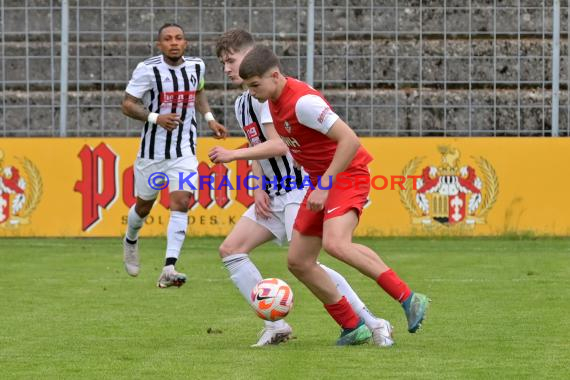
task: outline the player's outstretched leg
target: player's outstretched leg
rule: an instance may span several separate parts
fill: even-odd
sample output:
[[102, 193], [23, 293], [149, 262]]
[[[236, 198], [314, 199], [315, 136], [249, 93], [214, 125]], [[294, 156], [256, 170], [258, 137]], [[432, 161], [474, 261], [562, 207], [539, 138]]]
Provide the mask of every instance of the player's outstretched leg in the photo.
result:
[[[220, 256], [224, 265], [228, 270], [231, 279], [240, 292], [247, 303], [251, 305], [251, 292], [257, 283], [263, 279], [258, 269], [249, 257], [249, 252], [258, 246], [273, 239], [274, 235], [267, 229], [247, 217], [242, 217], [238, 222], [230, 234], [224, 241], [219, 248]], [[285, 342], [291, 338], [292, 334], [292, 328], [283, 320], [274, 322], [264, 321], [265, 325], [261, 332], [257, 341], [252, 347], [261, 347], [269, 345], [274, 345]]]
[[352, 234], [358, 222], [357, 214], [353, 212], [345, 214], [325, 221], [323, 235], [323, 247], [330, 255], [352, 266], [369, 277], [375, 279], [382, 289], [396, 300], [402, 304], [408, 323], [408, 331], [414, 334], [420, 327], [426, 313], [429, 300], [424, 294], [414, 293], [420, 295], [413, 298], [414, 294], [405, 282], [399, 278], [397, 274], [384, 263], [376, 253], [364, 245], [352, 243]]
[[125, 269], [128, 274], [132, 276], [138, 276], [140, 269], [140, 261], [138, 249], [138, 238], [139, 232], [143, 225], [145, 220], [155, 200], [147, 201], [137, 198], [137, 204], [132, 206], [129, 210], [127, 221], [127, 229], [125, 237], [123, 239], [123, 260]]
[[[404, 310], [408, 325], [408, 331], [413, 334], [420, 329], [422, 323], [425, 318], [430, 299], [426, 295], [412, 291], [408, 286], [392, 269], [388, 268], [377, 277], [376, 281], [386, 292], [396, 300], [400, 302]], [[360, 252], [362, 253], [366, 250], [370, 250], [368, 247], [357, 245]]]
[[288, 254], [288, 265], [289, 269], [321, 302], [331, 317], [339, 324], [342, 329], [341, 336], [337, 341], [337, 345], [351, 345], [360, 344], [368, 342], [371, 336], [370, 330], [366, 326], [361, 318], [359, 318], [345, 296], [341, 295], [335, 284], [327, 273], [321, 266], [317, 264], [317, 259], [321, 246], [321, 240], [318, 236], [303, 235], [298, 230], [294, 230]]
[[364, 322], [370, 331], [371, 331], [374, 344], [383, 347], [390, 347], [395, 344], [393, 337], [393, 326], [386, 320], [379, 318], [372, 314], [347, 281], [341, 274], [321, 263], [318, 264], [324, 269], [335, 284], [340, 293], [345, 296], [357, 314]]

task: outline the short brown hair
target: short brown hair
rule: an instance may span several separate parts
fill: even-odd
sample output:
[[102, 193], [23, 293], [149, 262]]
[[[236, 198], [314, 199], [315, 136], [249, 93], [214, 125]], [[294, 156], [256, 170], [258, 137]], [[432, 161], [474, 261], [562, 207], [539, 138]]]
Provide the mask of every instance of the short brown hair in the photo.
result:
[[274, 67], [280, 68], [280, 63], [278, 58], [269, 47], [260, 45], [256, 45], [244, 58], [240, 65], [239, 72], [240, 77], [245, 80], [257, 76], [261, 76]]
[[227, 31], [222, 35], [217, 40], [215, 48], [217, 57], [220, 58], [225, 54], [241, 51], [243, 48], [254, 46], [254, 40], [252, 35], [248, 32], [242, 29], [232, 29]]

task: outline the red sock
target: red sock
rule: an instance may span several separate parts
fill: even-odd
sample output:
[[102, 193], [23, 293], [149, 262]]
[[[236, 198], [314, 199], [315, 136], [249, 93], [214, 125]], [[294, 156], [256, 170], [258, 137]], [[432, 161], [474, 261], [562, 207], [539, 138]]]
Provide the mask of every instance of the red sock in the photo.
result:
[[323, 305], [327, 311], [340, 326], [344, 329], [352, 329], [357, 327], [360, 319], [354, 311], [352, 307], [344, 296], [335, 304]]
[[388, 270], [380, 274], [376, 281], [388, 294], [396, 300], [401, 303], [405, 301], [410, 295], [411, 291], [407, 284], [400, 279], [397, 275], [392, 269], [388, 269]]

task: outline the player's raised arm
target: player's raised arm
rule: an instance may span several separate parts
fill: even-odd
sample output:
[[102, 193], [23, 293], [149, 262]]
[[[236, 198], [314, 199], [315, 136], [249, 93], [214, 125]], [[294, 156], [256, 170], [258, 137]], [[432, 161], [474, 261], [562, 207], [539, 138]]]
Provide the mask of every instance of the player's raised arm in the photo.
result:
[[237, 160], [249, 159], [252, 160], [265, 159], [284, 155], [287, 153], [288, 149], [275, 130], [273, 124], [264, 124], [267, 137], [267, 141], [264, 142], [251, 147], [233, 150], [229, 150], [218, 146], [211, 149], [208, 155], [211, 161], [215, 163], [225, 163]]

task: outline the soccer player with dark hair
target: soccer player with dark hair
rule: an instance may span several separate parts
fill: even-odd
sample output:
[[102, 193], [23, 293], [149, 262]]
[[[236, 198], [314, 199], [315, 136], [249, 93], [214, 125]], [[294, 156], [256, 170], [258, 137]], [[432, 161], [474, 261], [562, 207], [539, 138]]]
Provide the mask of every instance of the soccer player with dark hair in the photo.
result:
[[[138, 236], [145, 219], [151, 211], [163, 182], [169, 189], [170, 218], [167, 230], [167, 243], [165, 264], [157, 283], [158, 287], [180, 286], [186, 282], [186, 275], [174, 270], [185, 238], [188, 222], [188, 204], [193, 188], [186, 183], [179, 184], [179, 173], [183, 173], [187, 176], [197, 171], [196, 144], [197, 133], [196, 110], [203, 114], [216, 138], [224, 138], [227, 132], [224, 126], [216, 122], [211, 112], [204, 89], [205, 65], [201, 59], [183, 56], [187, 44], [182, 27], [176, 24], [165, 24], [159, 30], [156, 44], [161, 54], [138, 64], [127, 87], [122, 104], [122, 110], [125, 115], [144, 123], [141, 135], [141, 142], [134, 168], [136, 203], [129, 211], [126, 235], [123, 242], [124, 263], [127, 273], [132, 276], [137, 276], [140, 269], [140, 262], [138, 250]], [[158, 172], [166, 174], [167, 178], [152, 177]], [[191, 180], [196, 180], [197, 176], [193, 176]]]
[[[249, 253], [258, 246], [273, 239], [279, 244], [291, 240], [294, 221], [306, 192], [302, 187], [302, 171], [297, 168], [288, 149], [275, 132], [267, 102], [261, 103], [245, 90], [235, 103], [236, 118], [251, 146], [262, 147], [267, 152], [276, 152], [277, 156], [252, 161], [252, 173], [259, 178], [254, 194], [255, 203], [247, 210], [220, 247], [220, 254], [225, 265], [228, 269], [232, 280], [247, 301], [252, 288], [262, 277], [258, 269], [249, 257]], [[224, 68], [224, 72], [234, 85], [243, 86], [243, 81], [238, 73], [241, 62], [246, 55], [254, 46], [254, 40], [250, 33], [241, 29], [232, 29], [223, 34], [217, 41], [216, 52]], [[394, 342], [392, 338], [392, 327], [389, 322], [375, 316], [367, 308], [342, 275], [324, 265], [318, 264], [323, 268], [342, 294], [346, 297], [371, 332], [374, 343], [380, 346], [391, 346]], [[287, 339], [291, 333], [291, 327], [284, 321], [267, 322], [262, 334], [256, 346], [275, 344]], [[262, 178], [270, 178], [264, 189]], [[231, 155], [233, 151], [224, 150]], [[358, 343], [363, 343], [367, 339], [363, 339]]]
[[[288, 256], [289, 270], [322, 301], [326, 310], [343, 329], [337, 344], [342, 345], [359, 343], [363, 338], [365, 325], [317, 261], [321, 247], [332, 256], [350, 265], [372, 279], [403, 306], [408, 323], [408, 331], [414, 334], [420, 327], [430, 301], [427, 296], [412, 291], [369, 247], [351, 241], [370, 190], [370, 176], [368, 165], [372, 160], [371, 156], [362, 146], [354, 131], [335, 113], [322, 95], [307, 84], [282, 74], [277, 56], [267, 47], [255, 46], [240, 63], [239, 75], [247, 86], [250, 94], [260, 102], [268, 103], [275, 131], [288, 146], [293, 158], [307, 171], [314, 187], [308, 190], [296, 218]], [[237, 159], [259, 159], [267, 157], [266, 147], [261, 145], [229, 152], [217, 146], [208, 153], [213, 162], [225, 162]], [[340, 178], [351, 186], [339, 186]]]
[[[246, 89], [235, 101], [235, 111], [237, 120], [251, 146], [263, 149], [267, 152], [273, 152], [276, 156], [252, 161], [252, 173], [260, 179], [254, 192], [255, 203], [247, 210], [220, 247], [220, 255], [224, 264], [230, 273], [230, 277], [245, 299], [250, 302], [249, 297], [251, 290], [262, 277], [258, 269], [248, 256], [251, 251], [262, 244], [272, 239], [278, 244], [291, 241], [294, 221], [306, 191], [301, 187], [302, 173], [296, 166], [286, 145], [279, 138], [274, 129], [267, 102], [261, 103], [250, 95]], [[224, 72], [234, 85], [243, 86], [243, 82], [238, 73], [242, 59], [254, 46], [254, 40], [250, 33], [241, 29], [232, 29], [221, 35], [216, 44], [216, 53], [224, 68]], [[372, 314], [351, 287], [343, 276], [325, 265], [319, 264], [327, 273], [343, 295], [345, 295], [368, 328], [376, 345], [387, 347], [394, 345], [391, 323]], [[258, 342], [253, 346], [261, 346], [278, 343], [288, 340], [293, 330], [284, 320], [266, 323]], [[264, 188], [262, 178], [270, 179]], [[359, 343], [364, 343], [368, 340], [363, 338]]]

